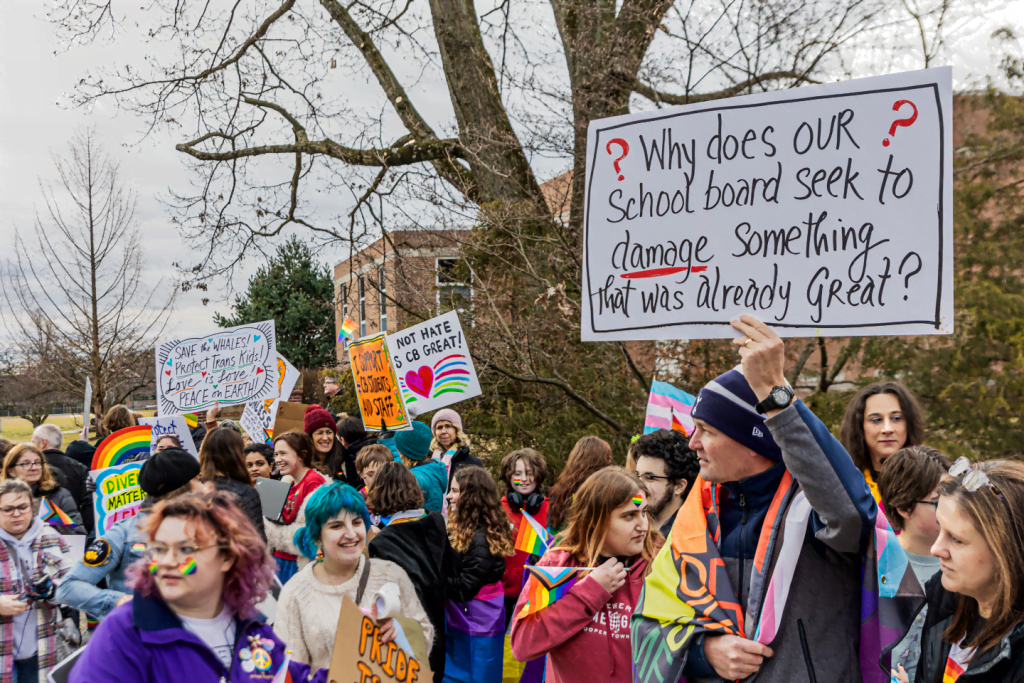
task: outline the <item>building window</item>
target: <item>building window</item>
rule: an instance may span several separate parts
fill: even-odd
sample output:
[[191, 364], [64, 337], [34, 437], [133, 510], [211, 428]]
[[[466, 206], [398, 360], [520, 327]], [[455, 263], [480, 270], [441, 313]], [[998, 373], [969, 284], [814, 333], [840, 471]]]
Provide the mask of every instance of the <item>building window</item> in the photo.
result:
[[387, 318], [386, 295], [386, 290], [385, 267], [381, 266], [378, 270], [378, 287], [379, 299], [380, 321], [380, 332], [387, 332]]
[[455, 258], [437, 258], [436, 263], [436, 283], [438, 314], [454, 309], [461, 315], [469, 315], [472, 302], [472, 288], [467, 282], [470, 276], [460, 268], [460, 260]]
[[358, 281], [359, 308], [360, 320], [360, 336], [363, 337], [367, 335], [366, 326], [365, 297], [365, 283], [364, 276], [359, 276]]

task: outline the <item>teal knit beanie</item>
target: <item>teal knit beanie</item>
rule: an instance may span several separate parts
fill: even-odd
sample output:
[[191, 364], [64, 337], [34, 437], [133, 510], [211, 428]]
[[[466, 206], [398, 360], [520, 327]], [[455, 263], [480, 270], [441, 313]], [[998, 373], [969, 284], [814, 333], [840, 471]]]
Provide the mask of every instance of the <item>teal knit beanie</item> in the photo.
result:
[[400, 454], [413, 461], [424, 461], [430, 454], [430, 447], [432, 436], [430, 428], [421, 422], [413, 421], [412, 425], [413, 429], [409, 431], [395, 431], [394, 441]]

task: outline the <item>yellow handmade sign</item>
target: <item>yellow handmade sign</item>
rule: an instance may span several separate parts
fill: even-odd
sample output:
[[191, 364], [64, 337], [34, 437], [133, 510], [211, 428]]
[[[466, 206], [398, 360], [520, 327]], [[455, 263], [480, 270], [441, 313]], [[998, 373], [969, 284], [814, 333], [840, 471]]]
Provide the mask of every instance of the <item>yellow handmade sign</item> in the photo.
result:
[[389, 352], [385, 340], [386, 335], [382, 333], [369, 337], [365, 337], [348, 345], [351, 367], [363, 422], [367, 430], [404, 430], [410, 428], [411, 424], [403, 399]]

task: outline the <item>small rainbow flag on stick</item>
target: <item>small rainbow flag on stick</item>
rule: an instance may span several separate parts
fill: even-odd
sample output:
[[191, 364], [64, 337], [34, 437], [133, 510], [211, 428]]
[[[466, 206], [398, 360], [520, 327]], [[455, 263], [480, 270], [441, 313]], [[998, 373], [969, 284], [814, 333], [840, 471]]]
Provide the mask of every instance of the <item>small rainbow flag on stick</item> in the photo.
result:
[[338, 344], [344, 341], [352, 341], [354, 338], [354, 334], [358, 327], [354, 321], [350, 317], [346, 316], [340, 328], [337, 340]]
[[515, 549], [531, 554], [541, 555], [547, 550], [551, 537], [545, 528], [524, 509], [522, 513], [524, 522], [520, 526], [515, 544]]
[[43, 521], [55, 526], [75, 527], [76, 525], [68, 515], [55, 504], [51, 502], [47, 499], [43, 498], [40, 503], [38, 516]]
[[594, 567], [542, 567], [526, 565], [525, 569], [529, 572], [529, 581], [527, 587], [527, 601], [520, 613], [518, 618], [523, 618], [539, 611], [552, 604], [565, 595], [575, 583], [578, 577], [577, 572], [581, 570], [590, 570]]

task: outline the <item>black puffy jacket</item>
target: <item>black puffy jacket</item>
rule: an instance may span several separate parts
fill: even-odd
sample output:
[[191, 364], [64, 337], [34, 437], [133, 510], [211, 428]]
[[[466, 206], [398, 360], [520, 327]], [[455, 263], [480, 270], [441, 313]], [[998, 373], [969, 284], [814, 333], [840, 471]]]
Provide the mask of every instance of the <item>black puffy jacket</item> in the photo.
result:
[[485, 586], [502, 581], [505, 569], [505, 557], [490, 552], [485, 531], [479, 528], [474, 534], [467, 549], [463, 553], [455, 552], [455, 572], [446, 578], [445, 597], [449, 599], [464, 602], [471, 600]]
[[226, 477], [217, 477], [213, 479], [217, 491], [226, 491], [235, 495], [238, 501], [239, 506], [250, 519], [264, 541], [266, 541], [266, 537], [261, 498], [254, 487]]
[[43, 497], [58, 507], [70, 517], [75, 524], [74, 528], [58, 525], [53, 525], [55, 530], [61, 535], [86, 535], [87, 531], [84, 525], [82, 516], [71, 494], [66, 488], [59, 486], [48, 491], [42, 492], [38, 483], [31, 486], [33, 498]]
[[467, 446], [462, 446], [456, 452], [452, 458], [449, 468], [448, 486], [446, 492], [451, 489], [451, 484], [457, 471], [468, 466], [484, 466], [481, 460], [470, 454], [470, 448]]
[[68, 456], [58, 449], [46, 449], [44, 453], [44, 458], [62, 487], [68, 490], [81, 514], [84, 526], [87, 532], [92, 531], [93, 523], [92, 496], [87, 489], [87, 483], [89, 479], [89, 468], [83, 465], [79, 461]]
[[[942, 683], [946, 664], [952, 645], [943, 639], [943, 633], [952, 621], [959, 595], [946, 590], [941, 584], [941, 573], [937, 573], [926, 584], [926, 602], [928, 609], [921, 637], [921, 653], [915, 678], [916, 683]], [[1024, 683], [1024, 621], [1016, 624], [1012, 630], [1002, 638], [998, 646], [974, 655], [965, 672], [957, 679], [959, 683]]]

